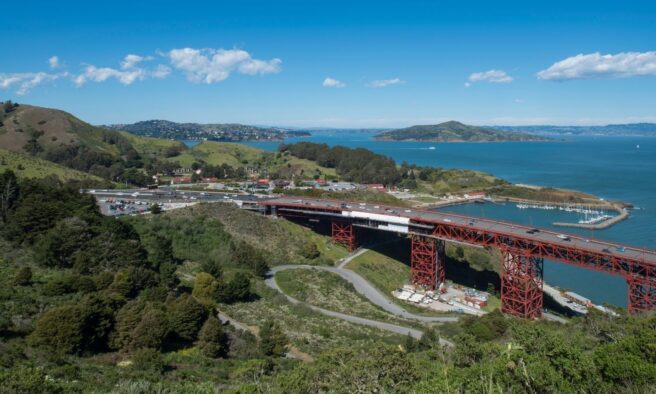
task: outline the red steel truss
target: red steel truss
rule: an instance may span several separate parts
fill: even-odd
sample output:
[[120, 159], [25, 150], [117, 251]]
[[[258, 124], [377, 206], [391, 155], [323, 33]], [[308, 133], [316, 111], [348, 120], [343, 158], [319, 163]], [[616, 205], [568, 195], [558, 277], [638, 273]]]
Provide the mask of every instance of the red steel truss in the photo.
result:
[[346, 247], [351, 253], [355, 248], [355, 236], [352, 223], [332, 222], [332, 239], [334, 243], [340, 244]]
[[417, 235], [413, 235], [411, 239], [411, 278], [413, 285], [420, 286], [433, 290], [437, 288], [444, 282], [445, 278], [444, 264], [445, 258], [445, 249], [443, 241], [427, 237]]
[[[628, 311], [634, 313], [656, 309], [656, 265], [653, 261], [653, 251], [645, 251], [642, 257], [636, 257], [635, 248], [631, 248], [633, 253], [629, 254], [611, 244], [605, 249], [581, 247], [581, 241], [574, 243], [555, 239], [555, 233], [552, 240], [518, 234], [517, 228], [528, 229], [518, 225], [462, 216], [467, 222], [453, 223], [446, 219], [435, 218], [435, 213], [413, 209], [411, 215], [405, 215], [400, 207], [380, 207], [386, 214], [410, 219], [408, 231], [414, 235], [411, 254], [413, 283], [435, 287], [443, 277], [438, 272], [438, 253], [435, 245], [427, 241], [426, 237], [487, 247], [499, 248], [504, 256], [504, 267], [509, 275], [502, 274], [502, 286], [506, 285], [504, 309], [512, 313], [527, 317], [539, 316], [538, 307], [542, 303], [537, 298], [535, 287], [542, 284], [542, 260], [546, 259], [624, 277], [629, 285], [628, 298]], [[320, 218], [334, 216], [344, 217], [344, 211], [354, 212], [359, 210], [356, 203], [335, 200], [317, 199], [307, 200], [280, 201], [274, 200], [259, 202], [260, 205], [268, 206], [272, 214], [283, 216], [309, 217]], [[351, 226], [345, 222], [333, 223], [333, 240], [353, 249], [355, 241], [351, 225], [356, 224], [371, 228], [375, 227], [385, 231], [391, 231], [382, 220], [379, 224], [375, 218], [363, 219], [350, 216]], [[529, 277], [533, 279], [534, 287], [523, 287], [522, 283], [530, 285]], [[532, 274], [539, 271], [540, 275]]]
[[650, 280], [637, 277], [627, 277], [628, 289], [628, 299], [629, 297], [628, 308], [630, 313], [638, 313], [652, 310], [656, 310], [656, 280]]
[[525, 250], [509, 248], [501, 248], [502, 260], [501, 285], [501, 295], [502, 311], [507, 314], [528, 319], [535, 319], [541, 317], [543, 305], [543, 258], [535, 257]]
[[436, 224], [432, 234], [436, 237], [478, 245], [516, 250], [521, 250], [523, 255], [552, 260], [589, 269], [608, 273], [625, 277], [629, 285], [628, 309], [631, 314], [649, 310], [656, 310], [656, 266], [634, 259], [624, 258], [620, 256], [592, 252], [574, 247], [568, 247], [554, 243], [537, 241], [511, 237], [503, 234], [483, 231], [472, 228], [451, 226]]

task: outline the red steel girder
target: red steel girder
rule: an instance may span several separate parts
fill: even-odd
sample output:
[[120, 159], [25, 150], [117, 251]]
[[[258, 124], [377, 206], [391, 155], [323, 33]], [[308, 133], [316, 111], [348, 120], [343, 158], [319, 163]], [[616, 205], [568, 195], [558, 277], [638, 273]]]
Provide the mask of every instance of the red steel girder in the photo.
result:
[[638, 277], [627, 277], [628, 289], [628, 309], [630, 313], [637, 313], [656, 310], [656, 280], [649, 280]]
[[543, 259], [539, 257], [535, 257], [527, 250], [511, 248], [502, 248], [501, 296], [502, 310], [506, 314], [529, 319], [535, 319], [541, 317], [543, 306]]
[[444, 261], [445, 263], [445, 246], [443, 241], [417, 235], [412, 235], [411, 242], [411, 277], [412, 283], [416, 286], [421, 286], [433, 290], [437, 288], [444, 282], [445, 278]]
[[355, 248], [355, 235], [352, 223], [332, 222], [332, 241], [335, 243], [340, 244], [346, 247], [351, 253]]

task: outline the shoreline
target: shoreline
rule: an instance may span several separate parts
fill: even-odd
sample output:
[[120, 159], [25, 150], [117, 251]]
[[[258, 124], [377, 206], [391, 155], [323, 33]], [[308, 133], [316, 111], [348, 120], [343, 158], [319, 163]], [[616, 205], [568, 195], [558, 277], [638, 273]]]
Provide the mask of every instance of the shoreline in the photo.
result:
[[630, 214], [627, 208], [631, 205], [624, 202], [597, 202], [582, 204], [584, 203], [572, 203], [532, 200], [528, 200], [519, 198], [507, 197], [499, 197], [492, 199], [496, 202], [532, 203], [561, 206], [578, 206], [595, 208], [614, 211], [619, 214], [598, 223], [590, 224], [566, 222], [553, 222], [552, 225], [560, 227], [578, 228], [594, 230], [600, 230], [608, 228], [628, 218]]
[[552, 225], [560, 227], [578, 228], [594, 230], [600, 230], [608, 228], [620, 222], [629, 218], [630, 214], [627, 208], [631, 206], [624, 202], [593, 202], [585, 204], [581, 203], [576, 203], [558, 202], [539, 200], [530, 200], [513, 197], [496, 196], [488, 199], [469, 199], [457, 200], [429, 203], [413, 204], [413, 207], [427, 209], [437, 209], [452, 206], [489, 202], [496, 203], [504, 203], [508, 202], [515, 203], [542, 204], [547, 205], [564, 206], [587, 207], [613, 211], [619, 214], [598, 223], [590, 224], [567, 222], [552, 222]]

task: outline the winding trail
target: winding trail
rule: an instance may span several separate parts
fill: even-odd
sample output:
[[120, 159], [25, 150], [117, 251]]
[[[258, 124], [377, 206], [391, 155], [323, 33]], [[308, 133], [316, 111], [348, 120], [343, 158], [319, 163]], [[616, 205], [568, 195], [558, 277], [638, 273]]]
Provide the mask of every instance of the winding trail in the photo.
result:
[[[275, 273], [293, 269], [317, 269], [334, 273], [338, 275], [353, 285], [357, 292], [389, 313], [404, 318], [420, 321], [425, 323], [436, 322], [456, 322], [458, 317], [432, 317], [413, 314], [391, 301], [387, 297], [358, 274], [343, 267], [353, 259], [367, 251], [367, 249], [359, 249], [358, 251], [339, 261], [337, 267], [305, 265], [284, 265], [273, 267], [269, 272], [265, 282], [267, 286], [278, 291], [286, 297], [288, 301], [294, 304], [304, 304], [313, 310], [327, 316], [333, 317], [357, 324], [373, 327], [402, 335], [409, 335], [417, 339], [421, 338], [423, 332], [417, 329], [355, 316], [329, 310], [305, 303], [284, 293], [275, 280]], [[454, 346], [450, 341], [440, 338], [440, 344], [447, 346]]]
[[[272, 268], [269, 273], [270, 277], [267, 281], [271, 280], [274, 284], [273, 276], [278, 272], [293, 269], [316, 269], [335, 273], [353, 285], [356, 291], [362, 295], [374, 304], [380, 307], [389, 313], [399, 317], [418, 321], [426, 323], [437, 322], [443, 323], [446, 322], [454, 322], [459, 319], [453, 316], [441, 317], [422, 316], [409, 312], [397, 304], [391, 301], [382, 293], [362, 277], [353, 271], [343, 268], [327, 266], [299, 265], [280, 265]], [[276, 285], [276, 289], [280, 290]]]

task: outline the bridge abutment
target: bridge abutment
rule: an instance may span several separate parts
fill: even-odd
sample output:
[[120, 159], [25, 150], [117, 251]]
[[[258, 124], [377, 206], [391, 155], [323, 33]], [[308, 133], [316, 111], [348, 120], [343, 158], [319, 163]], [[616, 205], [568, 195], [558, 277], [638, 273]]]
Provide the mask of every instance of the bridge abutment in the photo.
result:
[[445, 271], [444, 267], [445, 259], [445, 245], [444, 241], [418, 235], [412, 235], [411, 242], [411, 276], [412, 284], [416, 286], [421, 286], [431, 290], [438, 288], [445, 281]]
[[542, 317], [543, 301], [543, 259], [541, 258], [532, 256], [529, 251], [513, 248], [501, 248], [502, 261], [501, 276], [501, 303], [502, 312], [515, 316], [530, 319], [536, 319]]

